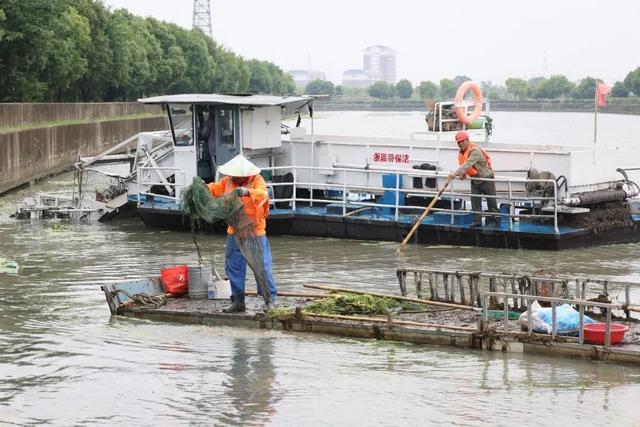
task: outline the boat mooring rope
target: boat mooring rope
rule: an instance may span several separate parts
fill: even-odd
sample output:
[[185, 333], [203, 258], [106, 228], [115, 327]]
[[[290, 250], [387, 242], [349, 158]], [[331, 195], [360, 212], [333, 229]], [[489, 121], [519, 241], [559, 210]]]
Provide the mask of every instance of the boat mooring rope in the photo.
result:
[[153, 296], [143, 293], [139, 293], [132, 295], [125, 291], [120, 289], [118, 289], [111, 292], [112, 297], [115, 297], [118, 293], [122, 293], [131, 300], [145, 307], [159, 308], [161, 306], [167, 303], [167, 299], [165, 294], [157, 295]]

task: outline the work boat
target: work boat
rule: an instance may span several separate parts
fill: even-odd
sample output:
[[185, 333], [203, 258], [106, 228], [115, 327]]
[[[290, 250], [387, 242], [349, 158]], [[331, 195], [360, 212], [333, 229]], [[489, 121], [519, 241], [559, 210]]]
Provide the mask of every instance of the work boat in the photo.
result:
[[[635, 183], [639, 168], [631, 163], [638, 156], [616, 149], [502, 144], [489, 142], [487, 121], [471, 131], [471, 140], [486, 150], [495, 165], [498, 213], [483, 213], [494, 224], [473, 225], [468, 181], [456, 179], [437, 197], [450, 172], [456, 169], [458, 149], [453, 142], [456, 130], [474, 128], [445, 115], [454, 103], [436, 103], [427, 132], [404, 139], [317, 135], [314, 131], [312, 96], [285, 97], [256, 95], [185, 94], [153, 97], [138, 100], [145, 104], [160, 104], [166, 112], [170, 129], [164, 132], [142, 133], [100, 155], [78, 164], [79, 171], [96, 173], [96, 164], [129, 144], [137, 144], [128, 173], [108, 176], [119, 183], [126, 182], [127, 191], [111, 191], [111, 197], [102, 196], [98, 210], [107, 217], [121, 211], [125, 202], [134, 207], [147, 226], [177, 229], [189, 229], [190, 223], [180, 210], [180, 195], [196, 176], [209, 183], [217, 178], [217, 167], [241, 153], [261, 168], [271, 196], [268, 231], [271, 236], [280, 234], [389, 241], [402, 241], [433, 199], [438, 198], [410, 239], [413, 243], [555, 250], [611, 243], [640, 241], [640, 214], [636, 198], [640, 189]], [[297, 117], [296, 126], [288, 127], [281, 124], [283, 117]], [[309, 129], [301, 126], [301, 115], [309, 116]], [[464, 102], [464, 111], [474, 105]], [[483, 102], [483, 112], [488, 112], [488, 104]]]

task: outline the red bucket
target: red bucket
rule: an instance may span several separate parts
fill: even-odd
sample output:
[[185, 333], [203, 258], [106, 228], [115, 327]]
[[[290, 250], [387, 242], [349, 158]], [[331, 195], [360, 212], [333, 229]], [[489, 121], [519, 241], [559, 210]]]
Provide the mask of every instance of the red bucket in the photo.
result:
[[188, 265], [180, 265], [173, 267], [169, 267], [161, 269], [161, 281], [165, 292], [169, 294], [180, 295], [186, 294], [188, 291]]
[[[585, 342], [593, 344], [604, 345], [606, 332], [606, 323], [592, 323], [590, 324], [585, 324], [583, 328]], [[615, 323], [611, 323], [610, 327], [611, 341], [611, 345], [617, 344], [619, 342], [624, 338], [625, 334], [629, 329], [627, 326]]]

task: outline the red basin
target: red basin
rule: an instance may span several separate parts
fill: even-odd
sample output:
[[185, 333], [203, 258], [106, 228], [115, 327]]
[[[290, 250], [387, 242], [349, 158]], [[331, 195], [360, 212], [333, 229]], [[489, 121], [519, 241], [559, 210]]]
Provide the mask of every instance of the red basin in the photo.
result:
[[[605, 323], [592, 323], [590, 324], [585, 324], [583, 328], [585, 342], [595, 344], [604, 345], [605, 341], [606, 325]], [[629, 329], [627, 326], [615, 323], [611, 323], [610, 327], [611, 335], [611, 346], [619, 342], [623, 339], [625, 334]]]

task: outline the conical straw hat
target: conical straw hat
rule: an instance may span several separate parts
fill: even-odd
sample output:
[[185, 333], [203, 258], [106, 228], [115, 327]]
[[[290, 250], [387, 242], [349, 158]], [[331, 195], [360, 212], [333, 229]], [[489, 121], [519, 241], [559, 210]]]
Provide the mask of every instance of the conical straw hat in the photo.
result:
[[233, 177], [247, 177], [254, 176], [260, 173], [260, 168], [259, 168], [251, 162], [241, 155], [238, 155], [223, 165], [219, 166], [219, 171], [221, 174]]

